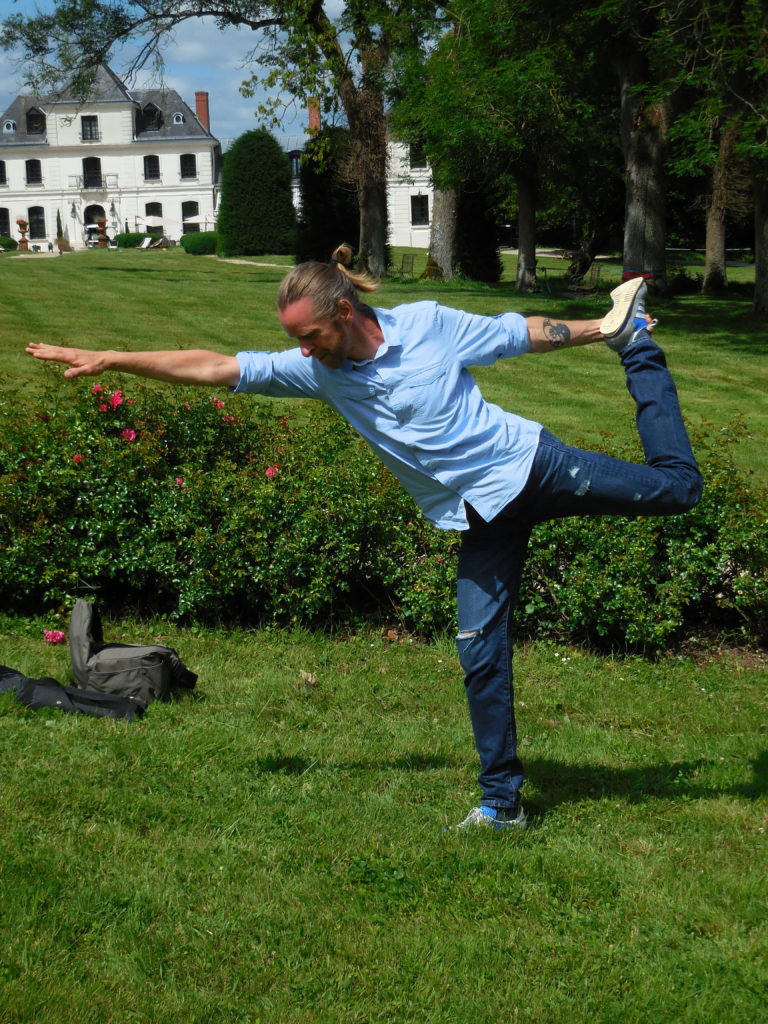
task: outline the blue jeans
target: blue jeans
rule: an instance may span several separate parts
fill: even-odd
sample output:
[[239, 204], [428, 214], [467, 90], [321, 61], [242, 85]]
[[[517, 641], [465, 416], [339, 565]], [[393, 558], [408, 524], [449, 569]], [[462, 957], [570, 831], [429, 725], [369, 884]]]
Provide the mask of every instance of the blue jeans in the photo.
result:
[[622, 357], [628, 388], [636, 404], [636, 421], [647, 464], [639, 465], [565, 445], [547, 431], [542, 432], [531, 472], [523, 491], [490, 522], [485, 522], [470, 506], [466, 506], [470, 528], [462, 533], [458, 573], [458, 653], [463, 670], [472, 725], [481, 765], [479, 780], [485, 805], [514, 810], [518, 805], [524, 770], [517, 754], [512, 663], [513, 619], [531, 528], [540, 521], [572, 515], [605, 515], [646, 516], [676, 514], [691, 508], [700, 500], [702, 482], [681, 415], [676, 389], [660, 349], [645, 331]]

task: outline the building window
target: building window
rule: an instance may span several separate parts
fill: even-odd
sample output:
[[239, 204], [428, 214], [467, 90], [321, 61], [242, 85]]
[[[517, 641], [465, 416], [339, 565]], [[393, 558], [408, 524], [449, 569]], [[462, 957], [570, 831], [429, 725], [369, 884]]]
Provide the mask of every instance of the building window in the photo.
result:
[[5, 186], [7, 185], [7, 181], [6, 164], [4, 160], [0, 160], [0, 185]]
[[88, 189], [102, 189], [103, 183], [100, 158], [94, 157], [89, 157], [82, 160], [83, 174], [83, 188]]
[[8, 208], [0, 208], [0, 236], [7, 237], [11, 237], [10, 220], [10, 213]]
[[426, 156], [423, 145], [419, 144], [411, 144], [409, 148], [409, 166], [414, 169], [419, 168], [427, 168], [427, 163]]
[[29, 239], [43, 239], [46, 237], [45, 220], [45, 216], [43, 207], [38, 206], [29, 208], [28, 212], [29, 230]]
[[42, 184], [42, 176], [41, 161], [34, 159], [30, 160], [27, 160], [25, 164], [26, 172], [26, 181], [27, 185], [38, 185]]
[[163, 124], [162, 112], [156, 105], [149, 103], [144, 107], [143, 112], [144, 130], [149, 131], [159, 131]]
[[160, 181], [160, 163], [158, 155], [149, 155], [144, 157], [144, 177], [145, 181]]
[[[189, 201], [182, 203], [182, 230], [184, 234], [191, 233], [195, 233], [200, 231], [200, 225], [197, 219], [199, 216], [199, 207], [197, 201]], [[192, 218], [196, 218], [194, 222], [190, 222]]]
[[98, 121], [98, 117], [94, 115], [85, 115], [81, 117], [81, 141], [98, 141], [100, 137]]
[[429, 197], [426, 195], [413, 195], [410, 197], [411, 203], [411, 222], [412, 226], [429, 226]]
[[178, 112], [173, 115], [173, 125], [182, 125], [185, 123], [185, 119], [183, 113]]
[[44, 134], [46, 127], [46, 121], [45, 116], [42, 111], [36, 108], [31, 108], [26, 115], [26, 120], [27, 134]]
[[197, 176], [196, 156], [193, 154], [182, 154], [180, 158], [180, 175], [182, 179], [196, 178]]
[[145, 222], [147, 229], [150, 233], [164, 235], [164, 230], [162, 223], [163, 211], [162, 204], [157, 202], [145, 204]]

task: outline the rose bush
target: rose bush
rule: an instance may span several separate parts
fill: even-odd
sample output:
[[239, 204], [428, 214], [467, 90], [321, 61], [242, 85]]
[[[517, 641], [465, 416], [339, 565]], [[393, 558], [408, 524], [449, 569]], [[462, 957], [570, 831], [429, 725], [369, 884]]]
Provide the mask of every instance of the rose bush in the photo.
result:
[[[111, 613], [136, 610], [189, 621], [255, 624], [297, 622], [308, 625], [350, 624], [372, 615], [426, 634], [455, 629], [455, 581], [458, 535], [432, 529], [397, 482], [339, 417], [317, 404], [293, 404], [288, 415], [268, 401], [156, 386], [148, 382], [66, 384], [51, 370], [47, 387], [32, 405], [6, 398], [0, 447], [0, 612], [68, 611], [76, 596], [94, 596]], [[706, 479], [703, 503], [686, 516], [657, 519], [559, 520], [535, 529], [517, 619], [518, 632], [651, 651], [704, 629], [737, 630], [751, 639], [765, 638], [767, 618], [766, 494], [737, 469], [732, 455], [738, 431], [730, 431], [730, 444], [701, 432], [694, 440]], [[639, 460], [639, 450], [614, 451], [610, 453]]]

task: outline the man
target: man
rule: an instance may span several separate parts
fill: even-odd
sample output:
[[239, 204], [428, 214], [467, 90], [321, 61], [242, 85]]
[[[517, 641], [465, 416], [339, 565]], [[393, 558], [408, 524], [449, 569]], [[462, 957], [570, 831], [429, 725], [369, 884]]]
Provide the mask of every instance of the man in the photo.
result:
[[[602, 320], [567, 322], [508, 313], [495, 317], [476, 316], [425, 301], [385, 310], [360, 302], [357, 290], [373, 291], [378, 284], [335, 263], [301, 263], [284, 278], [277, 296], [281, 325], [300, 347], [279, 353], [243, 352], [231, 357], [204, 350], [152, 352], [94, 352], [32, 343], [27, 350], [33, 357], [67, 363], [66, 378], [119, 371], [176, 383], [228, 386], [231, 391], [321, 399], [346, 418], [401, 481], [435, 527], [462, 530], [458, 576], [458, 649], [481, 768], [482, 801], [459, 826], [484, 825], [499, 829], [523, 829], [527, 820], [519, 798], [524, 771], [517, 755], [512, 668], [512, 623], [530, 531], [534, 523], [565, 515], [662, 515], [693, 508], [701, 496], [701, 479], [682, 420], [675, 388], [662, 352], [649, 335], [654, 325], [644, 310], [645, 285], [641, 278], [627, 281], [612, 292], [613, 308]], [[564, 445], [539, 425], [486, 403], [467, 368], [503, 358], [589, 344], [603, 340], [619, 354], [636, 408], [636, 422], [648, 464], [638, 465]]]

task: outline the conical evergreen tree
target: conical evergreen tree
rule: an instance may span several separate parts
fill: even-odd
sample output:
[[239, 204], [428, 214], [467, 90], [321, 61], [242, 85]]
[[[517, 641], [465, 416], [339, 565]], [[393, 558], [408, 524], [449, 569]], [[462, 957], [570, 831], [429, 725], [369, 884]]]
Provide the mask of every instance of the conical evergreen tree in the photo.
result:
[[292, 196], [290, 163], [276, 139], [265, 129], [256, 129], [239, 137], [225, 156], [222, 169], [222, 196], [218, 220], [218, 250], [220, 255], [257, 255], [267, 253], [293, 253], [296, 233], [296, 217]]

